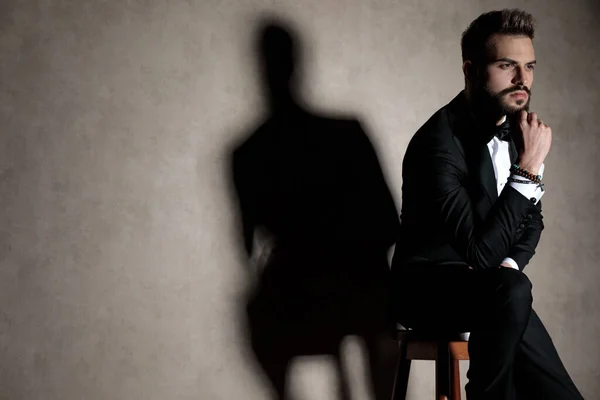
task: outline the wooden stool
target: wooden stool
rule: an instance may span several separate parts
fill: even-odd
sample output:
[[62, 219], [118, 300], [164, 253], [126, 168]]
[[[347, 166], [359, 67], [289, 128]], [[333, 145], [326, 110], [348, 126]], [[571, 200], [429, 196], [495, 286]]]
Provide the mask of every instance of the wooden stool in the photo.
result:
[[434, 360], [436, 367], [436, 400], [461, 400], [461, 389], [459, 369], [459, 360], [469, 360], [468, 347], [468, 341], [469, 333], [434, 333], [409, 330], [399, 330], [397, 336], [400, 347], [400, 354], [396, 370], [392, 395], [392, 400], [404, 400], [406, 397], [411, 361], [416, 360]]

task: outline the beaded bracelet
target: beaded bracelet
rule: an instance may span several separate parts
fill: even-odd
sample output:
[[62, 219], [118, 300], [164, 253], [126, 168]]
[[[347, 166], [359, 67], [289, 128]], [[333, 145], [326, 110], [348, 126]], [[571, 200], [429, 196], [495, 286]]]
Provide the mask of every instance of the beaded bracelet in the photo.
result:
[[541, 183], [541, 175], [534, 175], [518, 166], [517, 164], [513, 164], [510, 169], [510, 172], [514, 173], [521, 176], [531, 180], [539, 184]]
[[508, 181], [519, 183], [534, 183], [544, 192], [544, 185], [541, 181], [541, 175], [534, 175], [523, 169], [516, 164], [513, 164], [510, 169], [510, 172], [515, 173], [515, 174], [526, 178], [531, 181], [518, 180], [513, 178], [509, 178]]
[[519, 183], [526, 184], [536, 184], [540, 185], [538, 183], [532, 180], [522, 180], [509, 177], [507, 180], [509, 182]]

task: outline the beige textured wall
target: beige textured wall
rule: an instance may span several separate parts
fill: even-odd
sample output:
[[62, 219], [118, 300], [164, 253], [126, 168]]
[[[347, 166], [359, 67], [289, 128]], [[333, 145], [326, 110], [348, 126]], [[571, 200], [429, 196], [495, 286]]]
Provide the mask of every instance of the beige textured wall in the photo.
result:
[[[410, 136], [429, 116], [461, 90], [459, 35], [470, 21], [485, 10], [522, 4], [518, 1], [317, 0], [305, 1], [227, 0], [32, 1], [3, 0], [0, 11], [0, 400], [190, 399], [264, 399], [267, 389], [248, 353], [237, 318], [239, 296], [249, 283], [235, 243], [234, 217], [223, 170], [229, 144], [258, 120], [263, 108], [250, 45], [257, 17], [267, 10], [288, 19], [298, 28], [306, 49], [306, 96], [313, 105], [362, 115], [371, 129], [395, 195], [400, 198], [401, 159]], [[532, 106], [555, 131], [554, 147], [547, 161], [546, 228], [537, 256], [527, 270], [534, 284], [535, 306], [551, 333], [564, 362], [587, 399], [600, 394], [600, 270], [598, 162], [598, 111], [600, 107], [600, 31], [595, 0], [531, 0], [524, 4], [540, 20], [536, 47], [539, 63]], [[327, 363], [302, 359], [294, 368], [292, 391], [323, 400], [332, 394]], [[433, 369], [429, 363], [416, 363], [411, 382], [411, 398], [433, 398]], [[356, 343], [348, 343], [354, 374], [361, 365]], [[359, 386], [357, 398], [369, 398]]]

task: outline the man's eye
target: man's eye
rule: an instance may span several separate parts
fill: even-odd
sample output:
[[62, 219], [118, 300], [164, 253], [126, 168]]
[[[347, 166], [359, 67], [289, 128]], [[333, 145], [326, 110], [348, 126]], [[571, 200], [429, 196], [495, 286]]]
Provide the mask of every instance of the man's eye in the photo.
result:
[[509, 63], [505, 63], [500, 65], [502, 69], [507, 69], [513, 66], [512, 65], [512, 64]]
[[535, 65], [531, 64], [529, 65], [527, 65], [527, 69], [532, 70], [536, 69], [535, 68]]

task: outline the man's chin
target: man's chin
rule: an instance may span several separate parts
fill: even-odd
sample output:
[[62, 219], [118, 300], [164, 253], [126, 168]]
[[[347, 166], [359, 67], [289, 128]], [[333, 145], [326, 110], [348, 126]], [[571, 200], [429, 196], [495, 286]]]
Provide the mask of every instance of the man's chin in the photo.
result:
[[528, 111], [529, 109], [529, 105], [527, 101], [523, 104], [516, 104], [516, 102], [507, 103], [503, 102], [502, 107], [504, 111], [508, 114], [512, 114], [515, 115], [519, 113], [524, 110], [524, 111]]

